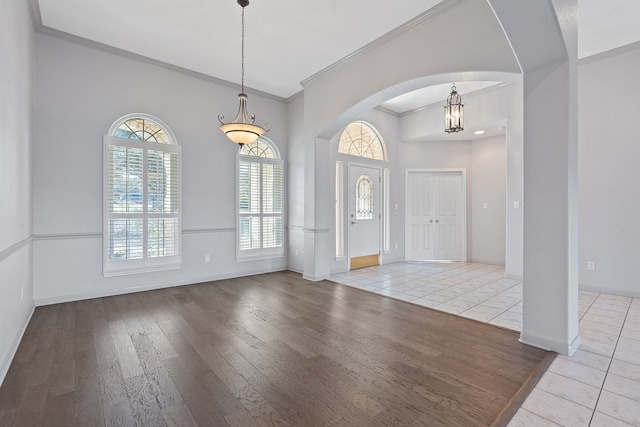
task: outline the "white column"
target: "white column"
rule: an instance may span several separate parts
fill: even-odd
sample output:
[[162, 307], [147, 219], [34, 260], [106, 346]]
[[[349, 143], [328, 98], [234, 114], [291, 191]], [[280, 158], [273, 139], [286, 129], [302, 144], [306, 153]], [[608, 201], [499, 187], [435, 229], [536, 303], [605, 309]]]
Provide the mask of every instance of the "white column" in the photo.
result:
[[524, 78], [524, 296], [522, 342], [572, 356], [580, 344], [578, 332], [577, 223], [577, 143], [575, 132], [576, 91], [574, 85], [570, 82], [573, 75], [569, 62], [528, 72]]
[[578, 333], [577, 223], [577, 0], [552, 0], [548, 2], [531, 2], [507, 0], [488, 0], [505, 31], [523, 73], [523, 236], [524, 315], [521, 342], [571, 355], [581, 345]]
[[307, 139], [307, 144], [305, 156], [305, 216], [304, 237], [305, 241], [303, 277], [308, 280], [317, 281], [330, 277], [330, 264], [332, 245], [330, 230], [330, 223], [334, 211], [330, 208], [335, 205], [331, 202], [331, 174], [329, 150], [330, 145], [328, 140], [319, 138]]

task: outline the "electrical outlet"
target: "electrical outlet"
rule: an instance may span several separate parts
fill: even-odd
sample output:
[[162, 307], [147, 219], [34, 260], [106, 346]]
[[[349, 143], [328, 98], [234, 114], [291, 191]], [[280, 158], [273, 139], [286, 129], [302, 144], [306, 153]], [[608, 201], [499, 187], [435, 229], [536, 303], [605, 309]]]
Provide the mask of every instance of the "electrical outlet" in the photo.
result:
[[519, 209], [520, 207], [520, 202], [518, 201], [514, 201], [514, 207], [515, 209]]
[[587, 264], [587, 270], [591, 271], [595, 271], [596, 267], [595, 262], [593, 261], [588, 261]]
[[398, 243], [396, 242], [394, 246], [396, 250], [397, 248], [398, 250]]
[[296, 257], [299, 256], [299, 251], [296, 247], [295, 254]]
[[211, 256], [212, 255], [208, 254], [206, 255], [205, 255], [204, 259], [204, 263], [211, 263]]
[[488, 207], [488, 203], [484, 202], [486, 203], [483, 203], [483, 209], [487, 209]]

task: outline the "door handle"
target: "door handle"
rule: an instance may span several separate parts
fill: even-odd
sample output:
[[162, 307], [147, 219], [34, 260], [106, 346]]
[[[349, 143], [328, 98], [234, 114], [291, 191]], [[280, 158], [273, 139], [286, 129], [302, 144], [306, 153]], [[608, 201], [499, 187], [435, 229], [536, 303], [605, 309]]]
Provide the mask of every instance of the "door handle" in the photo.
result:
[[436, 219], [435, 222], [438, 223], [439, 223], [439, 220]]
[[351, 221], [351, 225], [357, 224], [357, 222], [353, 221]]
[[433, 223], [434, 222], [432, 218], [430, 221], [430, 223]]

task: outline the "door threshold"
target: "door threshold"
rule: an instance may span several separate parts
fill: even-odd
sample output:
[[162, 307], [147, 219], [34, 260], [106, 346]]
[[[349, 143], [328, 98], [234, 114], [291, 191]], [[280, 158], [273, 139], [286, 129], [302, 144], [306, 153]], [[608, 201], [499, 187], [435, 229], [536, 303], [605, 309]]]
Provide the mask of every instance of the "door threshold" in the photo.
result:
[[350, 258], [350, 270], [353, 270], [372, 266], [379, 265], [379, 254], [370, 255]]

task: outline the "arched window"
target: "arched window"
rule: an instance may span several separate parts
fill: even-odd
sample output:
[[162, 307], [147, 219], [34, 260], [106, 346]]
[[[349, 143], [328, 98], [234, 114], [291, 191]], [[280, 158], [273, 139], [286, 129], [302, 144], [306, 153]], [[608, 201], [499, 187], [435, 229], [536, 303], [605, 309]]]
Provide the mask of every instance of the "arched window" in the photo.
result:
[[341, 153], [355, 156], [380, 160], [386, 160], [385, 149], [383, 142], [375, 129], [370, 124], [360, 121], [350, 123], [343, 132], [340, 138], [338, 150]]
[[279, 157], [273, 147], [269, 144], [263, 140], [258, 139], [253, 143], [243, 145], [240, 151], [240, 154], [250, 156], [273, 159], [278, 159]]
[[181, 235], [180, 206], [180, 149], [171, 130], [157, 118], [143, 114], [132, 114], [120, 118], [113, 124], [104, 140], [104, 274], [108, 275], [160, 270], [179, 267], [180, 262], [180, 239]]
[[356, 220], [364, 220], [373, 219], [374, 211], [374, 187], [370, 177], [366, 175], [361, 175], [356, 182], [356, 196], [355, 200], [356, 204]]
[[126, 116], [118, 121], [121, 122], [109, 134], [120, 138], [167, 144], [175, 144], [175, 138], [169, 130], [163, 127], [167, 125], [160, 124], [159, 120], [148, 117], [142, 117], [140, 115]]
[[276, 146], [263, 137], [254, 142], [243, 146], [237, 156], [238, 207], [237, 224], [237, 259], [251, 259], [281, 256], [284, 252], [283, 237], [283, 163], [280, 157]]

